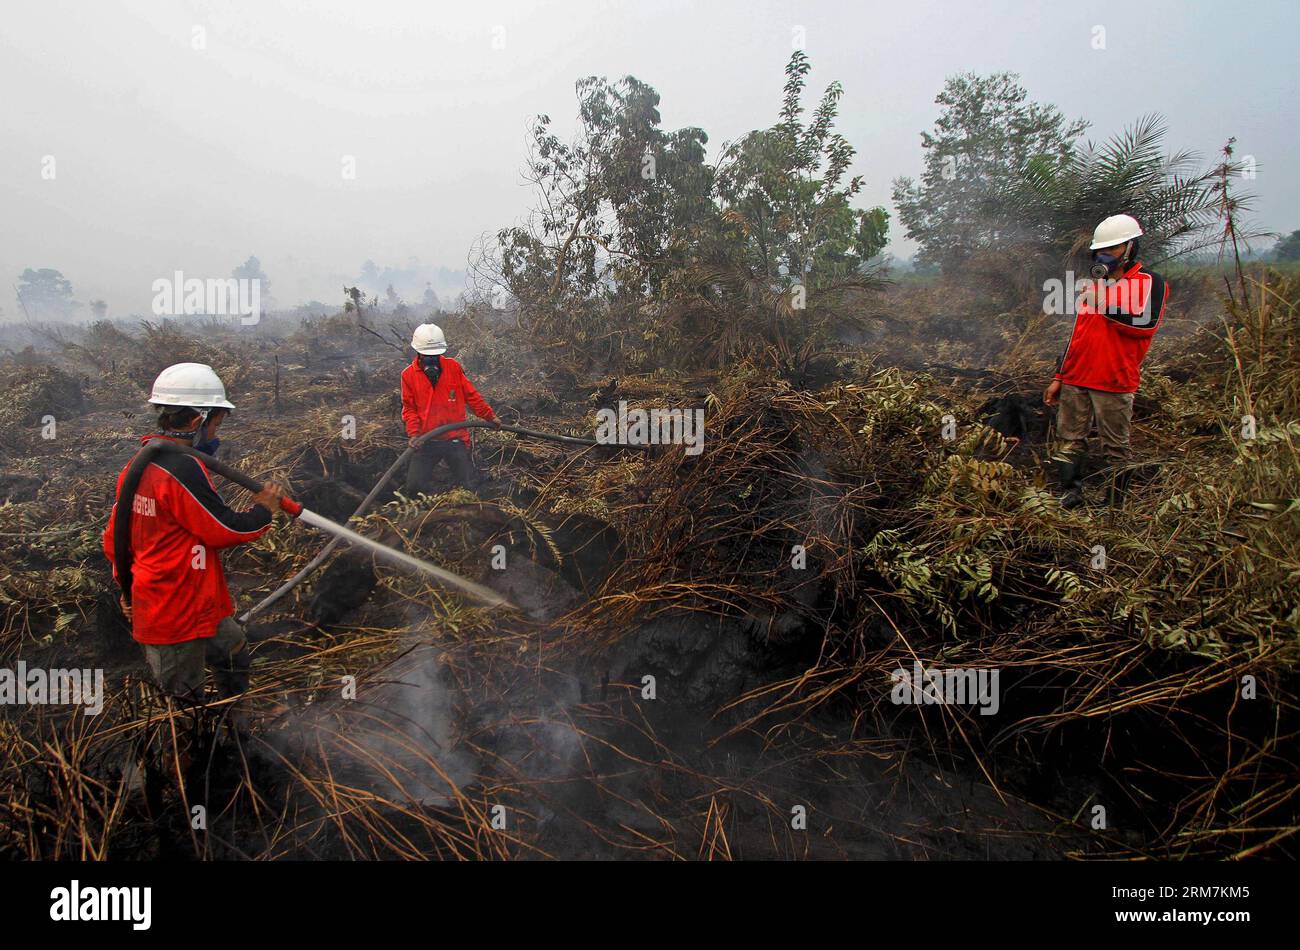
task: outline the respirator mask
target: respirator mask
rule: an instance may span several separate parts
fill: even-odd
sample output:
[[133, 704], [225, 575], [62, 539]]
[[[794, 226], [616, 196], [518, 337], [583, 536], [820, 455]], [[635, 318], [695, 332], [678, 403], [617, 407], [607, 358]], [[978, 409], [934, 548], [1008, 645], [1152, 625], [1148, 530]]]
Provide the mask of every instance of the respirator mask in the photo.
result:
[[1090, 268], [1090, 276], [1095, 280], [1103, 279], [1121, 262], [1118, 257], [1100, 252], [1093, 252], [1093, 262]]
[[1136, 254], [1137, 244], [1134, 240], [1129, 246], [1126, 254], [1122, 257], [1099, 250], [1092, 253], [1092, 263], [1089, 273], [1094, 280], [1101, 280], [1120, 268]]
[[442, 372], [441, 359], [440, 355], [420, 355], [420, 365], [432, 385], [436, 386]]

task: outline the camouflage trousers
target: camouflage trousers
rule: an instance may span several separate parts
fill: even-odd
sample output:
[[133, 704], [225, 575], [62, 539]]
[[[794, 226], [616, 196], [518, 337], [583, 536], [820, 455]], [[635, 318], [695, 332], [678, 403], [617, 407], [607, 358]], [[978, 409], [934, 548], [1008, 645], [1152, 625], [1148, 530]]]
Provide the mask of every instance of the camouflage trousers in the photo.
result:
[[1063, 384], [1060, 391], [1056, 425], [1058, 443], [1052, 457], [1057, 461], [1068, 462], [1079, 461], [1086, 454], [1088, 437], [1092, 423], [1096, 422], [1104, 462], [1111, 467], [1122, 465], [1127, 459], [1129, 452], [1134, 393], [1114, 393], [1089, 389]]

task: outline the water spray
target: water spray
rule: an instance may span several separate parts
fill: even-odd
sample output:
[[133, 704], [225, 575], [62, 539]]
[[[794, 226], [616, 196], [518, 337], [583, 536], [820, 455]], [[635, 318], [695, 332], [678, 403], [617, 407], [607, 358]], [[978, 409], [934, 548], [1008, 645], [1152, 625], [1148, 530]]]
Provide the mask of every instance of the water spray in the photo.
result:
[[[451, 431], [468, 428], [490, 428], [582, 448], [594, 447], [602, 444], [596, 440], [539, 431], [506, 424], [499, 425], [477, 419], [445, 424], [421, 435], [405, 449], [376, 483], [348, 520], [363, 516], [388, 483], [416, 449], [427, 441]], [[331, 522], [336, 535], [313, 559], [286, 582], [238, 618], [240, 624], [247, 624], [250, 619], [272, 606], [319, 568], [346, 536], [362, 537]], [[633, 445], [623, 447], [646, 448]]]
[[[280, 509], [295, 519], [334, 536], [333, 545], [345, 540], [393, 563], [432, 577], [444, 585], [461, 591], [489, 606], [515, 607], [508, 600], [489, 588], [432, 564], [363, 536], [308, 509], [290, 497], [281, 497]], [[236, 468], [183, 444], [164, 439], [151, 440], [133, 463], [120, 493], [117, 511], [119, 518], [126, 512], [127, 519], [140, 476], [153, 456], [162, 451], [172, 451], [190, 455], [200, 460], [207, 468], [256, 493], [261, 491], [262, 484]], [[114, 539], [119, 541], [115, 554], [124, 591], [130, 591], [131, 585], [129, 539], [129, 521], [120, 520]], [[239, 620], [245, 622], [252, 611]]]

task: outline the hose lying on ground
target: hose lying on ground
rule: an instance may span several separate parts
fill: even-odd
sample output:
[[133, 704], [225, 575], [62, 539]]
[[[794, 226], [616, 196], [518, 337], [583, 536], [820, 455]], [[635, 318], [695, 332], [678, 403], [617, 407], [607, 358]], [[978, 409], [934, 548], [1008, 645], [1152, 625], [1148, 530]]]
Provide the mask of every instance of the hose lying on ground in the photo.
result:
[[[421, 435], [405, 449], [374, 486], [348, 520], [364, 515], [398, 470], [417, 448], [429, 440], [450, 431], [466, 428], [498, 428], [493, 423], [477, 420], [468, 420], [443, 425]], [[274, 604], [313, 573], [339, 545], [341, 538], [335, 537], [329, 541], [315, 557], [290, 579], [238, 618], [240, 624], [247, 624], [249, 620]], [[603, 444], [595, 440], [549, 433], [511, 425], [501, 424], [499, 430], [561, 443], [584, 447], [591, 447]], [[644, 446], [625, 446], [637, 448]]]

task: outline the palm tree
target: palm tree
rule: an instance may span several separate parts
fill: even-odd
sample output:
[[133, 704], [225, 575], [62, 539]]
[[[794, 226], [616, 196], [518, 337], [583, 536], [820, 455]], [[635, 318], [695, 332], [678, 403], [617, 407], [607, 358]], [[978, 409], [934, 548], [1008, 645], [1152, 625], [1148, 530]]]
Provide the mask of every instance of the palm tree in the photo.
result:
[[[1060, 160], [1042, 156], [1029, 162], [1022, 177], [1009, 183], [1007, 197], [1027, 222], [1033, 224], [1050, 266], [1061, 267], [1087, 248], [1095, 224], [1111, 214], [1124, 213], [1134, 216], [1143, 226], [1142, 255], [1148, 263], [1158, 263], [1218, 244], [1219, 192], [1226, 177], [1241, 172], [1242, 166], [1227, 155], [1221, 164], [1201, 171], [1199, 156], [1187, 150], [1166, 155], [1163, 145], [1168, 128], [1157, 114], [1144, 116], [1098, 148], [1091, 143]], [[1240, 194], [1233, 197], [1238, 209], [1246, 207], [1252, 196]]]

